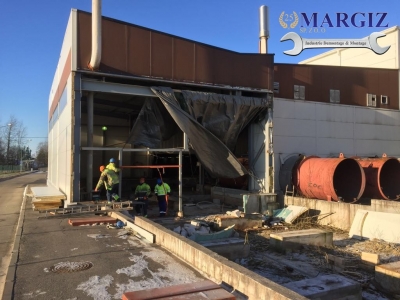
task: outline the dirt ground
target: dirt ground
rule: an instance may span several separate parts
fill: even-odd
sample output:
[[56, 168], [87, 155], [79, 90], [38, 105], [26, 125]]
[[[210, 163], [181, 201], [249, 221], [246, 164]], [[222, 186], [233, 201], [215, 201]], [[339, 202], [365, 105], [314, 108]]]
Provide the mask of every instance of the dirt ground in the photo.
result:
[[[307, 224], [301, 222], [296, 225], [290, 225], [286, 224], [258, 230], [254, 230], [248, 231], [246, 240], [250, 243], [251, 248], [249, 257], [244, 259], [237, 260], [236, 262], [249, 269], [279, 284], [283, 284], [294, 281], [330, 274], [338, 274], [361, 283], [363, 299], [371, 300], [376, 299], [400, 299], [400, 295], [392, 295], [384, 292], [379, 285], [374, 279], [374, 266], [364, 264], [361, 259], [361, 253], [365, 252], [379, 254], [381, 263], [388, 263], [400, 260], [400, 245], [376, 240], [357, 240], [348, 238], [348, 232], [325, 226], [320, 226], [316, 224]], [[305, 246], [297, 251], [284, 254], [273, 251], [269, 246], [270, 233], [293, 230], [316, 228], [333, 231], [333, 248], [328, 248]]]

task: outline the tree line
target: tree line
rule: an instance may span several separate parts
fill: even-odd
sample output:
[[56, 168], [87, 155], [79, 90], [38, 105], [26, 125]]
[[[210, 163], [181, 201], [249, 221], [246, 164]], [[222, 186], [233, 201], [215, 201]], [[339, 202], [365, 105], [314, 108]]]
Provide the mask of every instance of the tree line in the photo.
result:
[[35, 153], [32, 153], [32, 149], [30, 149], [28, 145], [31, 140], [28, 136], [27, 128], [25, 126], [22, 121], [13, 116], [12, 116], [5, 122], [0, 122], [0, 165], [19, 165], [21, 161], [33, 161], [39, 167], [45, 167], [48, 163], [48, 148], [47, 141], [39, 143]]

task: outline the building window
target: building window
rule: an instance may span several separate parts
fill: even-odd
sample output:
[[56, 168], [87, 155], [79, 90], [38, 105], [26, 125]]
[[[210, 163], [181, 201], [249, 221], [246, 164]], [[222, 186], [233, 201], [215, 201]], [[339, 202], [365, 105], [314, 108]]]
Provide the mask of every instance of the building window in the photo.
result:
[[274, 88], [274, 93], [278, 93], [279, 95], [279, 82], [274, 82], [273, 86]]
[[388, 96], [384, 95], [381, 95], [381, 104], [388, 105], [389, 104], [388, 101]]
[[333, 103], [340, 103], [340, 90], [335, 90], [331, 89], [330, 92], [330, 102]]
[[305, 100], [305, 86], [298, 85], [294, 85], [294, 99], [297, 100]]
[[376, 95], [374, 94], [367, 94], [366, 97], [366, 102], [367, 106], [372, 107], [376, 107]]

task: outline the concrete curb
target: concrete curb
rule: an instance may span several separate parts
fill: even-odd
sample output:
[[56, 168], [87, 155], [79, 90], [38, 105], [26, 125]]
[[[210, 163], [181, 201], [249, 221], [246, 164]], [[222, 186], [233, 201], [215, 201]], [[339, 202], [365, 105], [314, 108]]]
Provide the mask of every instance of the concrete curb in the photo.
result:
[[8, 300], [8, 299], [12, 300], [14, 295], [14, 287], [17, 265], [19, 255], [20, 241], [22, 236], [25, 213], [24, 213], [26, 205], [26, 193], [28, 188], [28, 184], [25, 188], [23, 196], [23, 200], [21, 205], [20, 214], [15, 235], [14, 242], [11, 259], [9, 265], [7, 272], [2, 298], [2, 300]]
[[184, 261], [215, 282], [221, 282], [225, 283], [241, 293], [247, 296], [249, 300], [261, 300], [274, 299], [278, 300], [301, 299], [308, 299], [293, 291], [255, 273], [221, 256], [199, 244], [181, 236], [173, 231], [168, 229], [163, 226], [143, 217], [135, 217], [135, 224], [156, 235], [156, 244], [160, 245], [176, 256]]

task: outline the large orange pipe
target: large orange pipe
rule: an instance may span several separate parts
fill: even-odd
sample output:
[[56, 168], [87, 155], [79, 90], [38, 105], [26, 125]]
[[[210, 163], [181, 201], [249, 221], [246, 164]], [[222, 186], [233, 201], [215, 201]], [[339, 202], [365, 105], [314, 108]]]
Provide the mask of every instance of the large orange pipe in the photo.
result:
[[357, 158], [357, 160], [364, 170], [366, 178], [366, 185], [363, 197], [374, 199], [397, 200], [400, 198], [400, 162], [395, 158], [381, 157], [383, 158]]
[[333, 201], [356, 202], [363, 194], [365, 187], [365, 175], [363, 169], [355, 159], [349, 158], [344, 158], [342, 154], [340, 158], [322, 158], [314, 156], [307, 157], [301, 161], [295, 170], [293, 176], [294, 184], [297, 188], [305, 197]]

